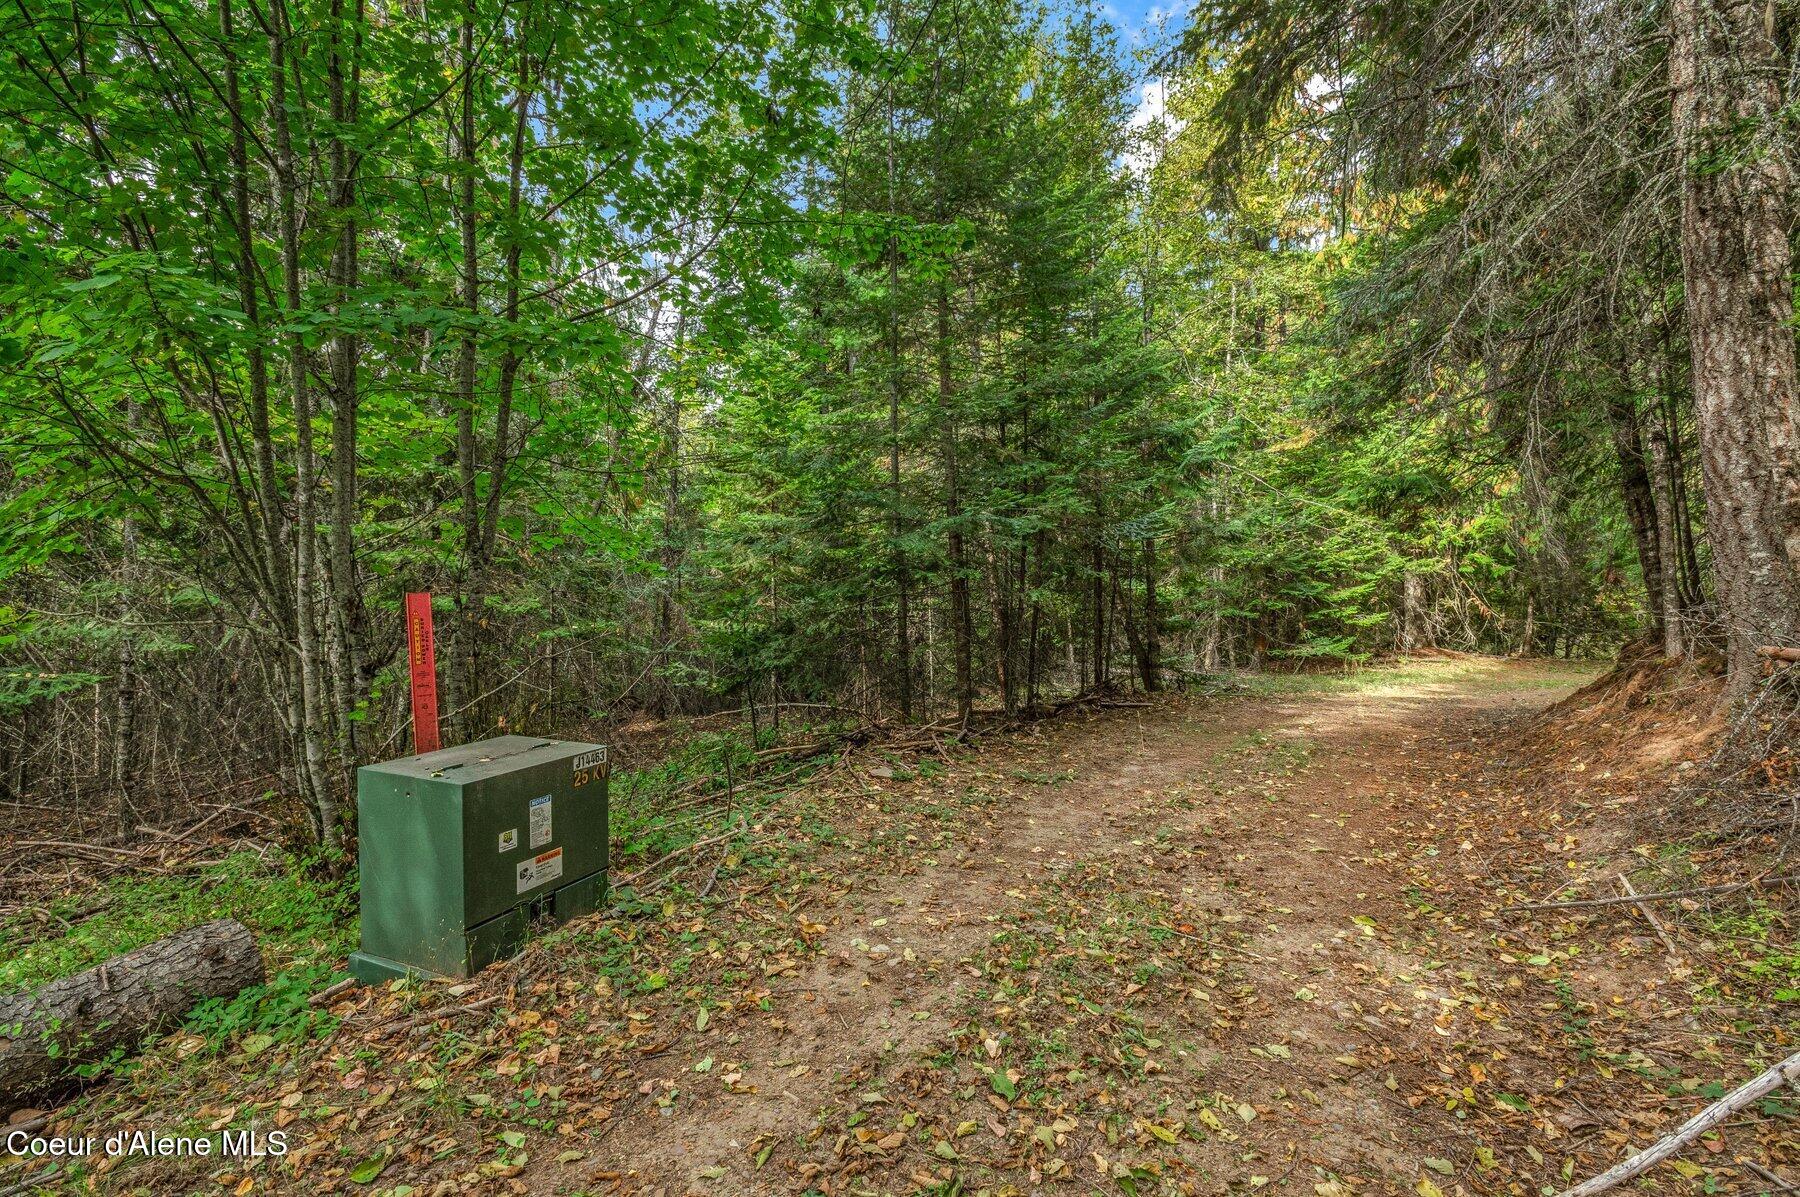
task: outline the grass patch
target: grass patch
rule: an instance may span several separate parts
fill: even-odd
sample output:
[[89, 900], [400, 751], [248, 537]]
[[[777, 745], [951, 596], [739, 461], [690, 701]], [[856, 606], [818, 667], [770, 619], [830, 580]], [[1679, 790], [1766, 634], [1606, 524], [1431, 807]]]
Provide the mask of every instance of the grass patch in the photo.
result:
[[790, 725], [781, 729], [763, 728], [753, 740], [746, 729], [700, 734], [683, 744], [667, 759], [637, 770], [613, 774], [609, 793], [613, 872], [627, 873], [725, 827], [721, 809], [729, 800], [732, 821], [746, 827], [783, 797], [787, 789], [798, 785], [832, 757], [829, 749], [808, 760], [781, 761], [760, 770], [766, 774], [792, 773], [777, 789], [759, 784], [755, 775], [759, 752], [798, 738], [825, 740], [848, 729], [848, 724], [815, 726]]
[[[44, 918], [27, 912], [0, 923], [0, 992], [35, 988], [187, 928], [229, 916], [248, 926], [263, 952], [268, 980], [229, 997], [202, 1002], [183, 1020], [186, 1030], [206, 1041], [204, 1051], [190, 1052], [182, 1068], [197, 1068], [224, 1052], [249, 1069], [264, 1066], [263, 1056], [278, 1045], [294, 1044], [331, 1032], [337, 1019], [307, 1003], [311, 994], [328, 984], [358, 935], [355, 879], [332, 879], [310, 861], [291, 858], [266, 859], [254, 851], [242, 851], [190, 872], [121, 876], [104, 883], [97, 897], [91, 890], [58, 897], [40, 909]], [[141, 1068], [127, 1048], [74, 1070], [88, 1079]], [[68, 924], [63, 934], [43, 936], [44, 922]]]
[[[105, 883], [98, 898], [91, 890], [60, 896], [43, 907], [47, 920], [26, 912], [0, 922], [0, 992], [33, 987], [91, 967], [104, 960], [190, 927], [230, 916], [253, 930], [273, 975], [296, 961], [336, 960], [355, 947], [357, 928], [354, 876], [342, 881], [319, 878], [304, 860], [269, 861], [253, 851], [241, 851], [204, 868], [182, 873], [120, 876]], [[43, 936], [45, 921], [69, 925], [62, 934]]]

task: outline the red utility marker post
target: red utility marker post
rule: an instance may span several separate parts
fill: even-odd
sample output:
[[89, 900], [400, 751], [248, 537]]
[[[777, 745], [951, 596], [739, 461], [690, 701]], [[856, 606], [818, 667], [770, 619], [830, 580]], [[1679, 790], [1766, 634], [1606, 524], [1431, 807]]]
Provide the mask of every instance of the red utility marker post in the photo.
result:
[[409, 592], [404, 596], [409, 653], [413, 723], [414, 754], [433, 752], [441, 747], [439, 725], [431, 599], [429, 593]]

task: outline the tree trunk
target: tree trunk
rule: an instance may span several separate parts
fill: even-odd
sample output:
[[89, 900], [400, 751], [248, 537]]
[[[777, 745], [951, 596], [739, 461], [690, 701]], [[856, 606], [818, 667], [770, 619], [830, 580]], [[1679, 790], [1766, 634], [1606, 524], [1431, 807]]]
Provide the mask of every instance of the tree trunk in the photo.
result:
[[1403, 571], [1400, 619], [1399, 649], [1405, 653], [1431, 646], [1432, 637], [1426, 614], [1426, 595], [1423, 575], [1409, 569]]
[[1140, 658], [1140, 670], [1146, 691], [1155, 693], [1161, 689], [1161, 651], [1156, 573], [1157, 569], [1155, 539], [1147, 536], [1144, 541], [1145, 572], [1144, 587], [1144, 651]]
[[521, 221], [525, 152], [530, 138], [529, 113], [535, 93], [525, 22], [529, 9], [520, 8], [517, 76], [514, 92], [514, 123], [508, 155], [508, 182], [505, 239], [503, 316], [514, 335], [508, 337], [499, 363], [493, 444], [487, 472], [487, 492], [478, 524], [474, 560], [469, 563], [467, 589], [471, 608], [478, 612], [485, 608], [485, 599], [493, 572], [501, 508], [514, 451], [513, 423], [518, 376], [521, 364], [517, 327], [520, 320], [523, 247]]
[[[1647, 461], [1637, 405], [1626, 396], [1607, 403], [1607, 408], [1613, 443], [1619, 466], [1619, 483], [1625, 512], [1632, 529], [1644, 586], [1646, 615], [1658, 637], [1664, 636], [1667, 616], [1664, 555], [1660, 519], [1662, 512]], [[1629, 374], [1621, 368], [1621, 376], [1629, 383]]]
[[1727, 645], [1730, 693], [1741, 696], [1756, 683], [1758, 646], [1794, 644], [1800, 635], [1800, 437], [1789, 236], [1794, 190], [1782, 148], [1762, 143], [1780, 133], [1780, 80], [1785, 71], [1768, 4], [1748, 0], [1675, 0], [1670, 7], [1672, 120], [1682, 160], [1682, 265], [1709, 536]]
[[459, 271], [462, 301], [471, 323], [460, 332], [456, 371], [456, 452], [462, 513], [462, 565], [458, 599], [460, 617], [456, 622], [450, 662], [458, 703], [448, 712], [451, 738], [466, 742], [481, 725], [475, 706], [479, 696], [479, 644], [484, 596], [471, 593], [478, 579], [473, 576], [482, 540], [482, 513], [477, 494], [478, 465], [475, 429], [477, 400], [478, 337], [474, 323], [480, 319], [476, 197], [477, 149], [475, 139], [475, 4], [470, 0], [464, 7], [459, 32], [460, 101], [457, 112], [456, 138], [458, 167], [456, 213], [460, 247]]
[[[351, 330], [334, 334], [329, 351], [331, 414], [331, 519], [328, 562], [331, 631], [338, 647], [333, 686], [345, 789], [354, 784], [357, 721], [352, 717], [365, 684], [367, 620], [355, 555], [355, 525], [358, 508], [358, 442], [360, 337]], [[342, 0], [332, 3], [327, 75], [332, 131], [329, 142], [329, 205], [339, 230], [330, 265], [333, 314], [343, 319], [360, 281], [359, 232], [356, 216], [357, 162], [343, 134], [356, 119], [363, 6], [357, 2], [350, 24], [354, 31], [348, 56], [340, 40], [344, 17]]]
[[940, 282], [936, 304], [938, 387], [942, 424], [942, 450], [945, 481], [946, 537], [950, 575], [951, 624], [958, 725], [968, 726], [973, 702], [972, 631], [967, 555], [961, 521], [957, 436], [950, 351], [950, 321], [948, 287]]
[[328, 765], [324, 655], [316, 621], [317, 539], [313, 405], [308, 352], [297, 326], [302, 306], [302, 273], [296, 161], [289, 119], [290, 96], [298, 97], [298, 86], [291, 86], [290, 73], [297, 71], [288, 52], [290, 25], [284, 2], [272, 4], [273, 27], [270, 32], [272, 95], [269, 109], [276, 147], [275, 184], [285, 305], [290, 328], [284, 335], [296, 434], [293, 603], [296, 694], [295, 706], [303, 787], [308, 793], [320, 843], [333, 850], [342, 844], [334, 786]]
[[[676, 696], [670, 679], [673, 662], [676, 619], [677, 582], [682, 562], [680, 539], [682, 418], [681, 385], [666, 388], [664, 399], [665, 436], [665, 482], [659, 560], [663, 573], [659, 593], [656, 639], [656, 654], [659, 684], [657, 694], [660, 713], [665, 717], [676, 713]], [[684, 343], [687, 312], [685, 306], [678, 314], [674, 339], [675, 351], [679, 356]]]
[[1679, 573], [1680, 550], [1676, 522], [1683, 517], [1677, 501], [1682, 478], [1672, 457], [1660, 417], [1649, 422], [1646, 439], [1651, 499], [1653, 505], [1658, 558], [1660, 565], [1658, 580], [1661, 597], [1658, 606], [1665, 657], [1680, 660], [1687, 651]]
[[[887, 245], [888, 306], [886, 336], [888, 359], [889, 518], [888, 523], [896, 597], [896, 647], [897, 695], [903, 722], [911, 722], [913, 715], [913, 664], [912, 657], [909, 566], [901, 539], [901, 368], [899, 322], [897, 310], [899, 279], [899, 242], [897, 234], [889, 238]], [[886, 144], [887, 206], [890, 216], [896, 216], [895, 111], [893, 79], [890, 73], [886, 86], [887, 139]], [[886, 39], [890, 49], [895, 41], [899, 5], [890, 3]]]
[[49, 983], [35, 992], [0, 995], [0, 1097], [17, 1102], [75, 1084], [74, 1067], [99, 1062], [118, 1049], [130, 1050], [148, 1034], [172, 1024], [205, 999], [230, 996], [265, 979], [263, 961], [250, 930], [228, 918], [192, 928], [117, 957], [87, 971]]
[[1122, 593], [1123, 584], [1116, 571], [1112, 578], [1111, 599], [1113, 608], [1122, 614], [1127, 645], [1136, 669], [1136, 676], [1144, 685], [1147, 691], [1151, 689], [1150, 680], [1153, 672], [1150, 666], [1147, 645], [1140, 631], [1131, 596], [1127, 593]]
[[995, 644], [994, 659], [995, 682], [1000, 695], [1004, 712], [1009, 716], [1014, 713], [1016, 705], [1016, 687], [1013, 668], [1015, 631], [1012, 605], [1014, 585], [1011, 554], [1003, 548], [998, 549], [990, 543], [987, 549]]
[[1040, 691], [1041, 671], [1040, 649], [1042, 616], [1042, 606], [1038, 596], [1043, 582], [1045, 534], [1041, 529], [1033, 533], [1032, 542], [1031, 567], [1035, 574], [1024, 574], [1025, 583], [1031, 595], [1026, 640], [1026, 706], [1033, 709], [1037, 706]]
[[1215, 674], [1221, 672], [1223, 666], [1222, 649], [1222, 620], [1220, 615], [1215, 609], [1207, 616], [1207, 627], [1200, 654], [1202, 673]]
[[231, 126], [231, 213], [236, 245], [235, 275], [243, 317], [251, 336], [245, 350], [249, 392], [249, 417], [256, 462], [257, 512], [263, 558], [262, 592], [276, 628], [291, 637], [289, 565], [285, 549], [288, 531], [276, 469], [276, 456], [270, 421], [269, 368], [264, 343], [249, 190], [248, 130], [240, 88], [231, 0], [220, 0], [218, 7], [227, 103]]
[[[137, 725], [139, 683], [137, 664], [137, 635], [132, 615], [137, 593], [139, 555], [138, 528], [135, 513], [127, 512], [120, 521], [120, 547], [119, 594], [116, 604], [119, 632], [119, 643], [116, 657], [115, 702], [111, 749], [110, 778], [117, 797], [120, 835], [127, 840], [134, 838], [140, 818], [134, 794], [138, 762]], [[134, 397], [127, 403], [127, 426], [135, 437], [139, 421], [138, 403]]]
[[1103, 551], [1099, 543], [1097, 529], [1090, 547], [1090, 597], [1092, 621], [1090, 634], [1091, 686], [1096, 691], [1104, 689], [1107, 684], [1106, 668], [1107, 648], [1110, 639], [1106, 621], [1107, 606], [1106, 575]]

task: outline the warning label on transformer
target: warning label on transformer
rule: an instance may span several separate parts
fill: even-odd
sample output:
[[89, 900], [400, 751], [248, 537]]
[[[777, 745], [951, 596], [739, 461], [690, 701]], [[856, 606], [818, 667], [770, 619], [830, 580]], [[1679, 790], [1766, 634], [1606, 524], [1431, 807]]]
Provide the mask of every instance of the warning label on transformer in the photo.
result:
[[529, 846], [534, 849], [542, 847], [552, 839], [552, 795], [544, 795], [530, 800], [529, 807]]
[[563, 872], [563, 849], [560, 847], [540, 854], [530, 860], [522, 861], [516, 866], [517, 876], [516, 892], [521, 893], [560, 878]]

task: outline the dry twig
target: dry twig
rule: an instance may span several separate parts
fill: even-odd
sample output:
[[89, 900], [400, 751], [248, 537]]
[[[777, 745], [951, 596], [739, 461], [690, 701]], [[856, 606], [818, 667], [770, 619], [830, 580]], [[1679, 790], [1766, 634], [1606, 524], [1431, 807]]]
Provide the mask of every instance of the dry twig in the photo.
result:
[[1784, 1086], [1800, 1083], [1800, 1053], [1796, 1053], [1702, 1110], [1662, 1140], [1591, 1179], [1562, 1192], [1558, 1197], [1594, 1197], [1647, 1171], [1766, 1095]]
[[503, 995], [496, 994], [482, 999], [448, 1007], [440, 1007], [413, 1017], [388, 1023], [370, 1032], [368, 1038], [373, 1039], [386, 1038], [399, 1033], [405, 1032], [449, 1018], [478, 1011], [498, 1002]]
[[[1673, 942], [1647, 902], [1639, 900], [1636, 904], [1637, 908], [1649, 922], [1670, 957], [1678, 956]], [[1616, 880], [1627, 896], [1636, 899], [1640, 897], [1635, 890], [1626, 874], [1621, 871]]]
[[1522, 904], [1502, 908], [1496, 913], [1503, 914], [1551, 910], [1592, 908], [1672, 900], [1694, 896], [1727, 894], [1763, 885], [1783, 885], [1800, 883], [1800, 875], [1786, 875], [1778, 877], [1762, 877], [1743, 882], [1690, 888], [1624, 896]]
[[308, 999], [308, 1006], [320, 1007], [327, 1005], [336, 997], [359, 984], [358, 980], [353, 977], [347, 977], [312, 995]]

